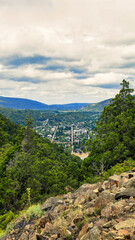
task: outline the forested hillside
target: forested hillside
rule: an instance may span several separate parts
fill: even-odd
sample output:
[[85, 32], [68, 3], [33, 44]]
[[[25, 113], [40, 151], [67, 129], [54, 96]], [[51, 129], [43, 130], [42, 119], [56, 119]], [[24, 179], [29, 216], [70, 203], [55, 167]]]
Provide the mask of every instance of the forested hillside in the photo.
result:
[[[1, 228], [4, 228], [7, 222], [14, 217], [14, 212], [23, 208], [31, 204], [36, 202], [41, 201], [50, 195], [54, 195], [63, 193], [68, 185], [75, 188], [79, 185], [78, 176], [78, 171], [81, 164], [80, 159], [65, 152], [62, 147], [51, 143], [48, 139], [44, 139], [40, 137], [33, 131], [32, 126], [32, 122], [30, 119], [26, 119], [26, 127], [21, 127], [11, 122], [6, 118], [2, 115], [0, 115], [0, 196], [0, 214], [2, 214], [2, 219], [0, 216], [0, 223], [2, 222]], [[28, 195], [30, 198], [29, 200]]]
[[109, 104], [111, 100], [112, 99], [108, 99], [97, 103], [89, 104], [85, 106], [84, 106], [78, 110], [81, 112], [96, 112], [94, 113], [100, 112], [100, 114], [103, 110], [105, 106], [109, 105]]
[[[96, 136], [93, 142], [90, 140], [88, 140], [87, 145], [90, 151], [89, 157], [83, 161], [82, 168], [82, 174], [87, 181], [93, 180], [93, 176], [99, 175], [104, 176], [105, 171], [112, 168], [115, 164], [119, 164], [124, 163], [125, 160], [130, 160], [131, 162], [135, 160], [135, 101], [135, 97], [131, 94], [134, 90], [129, 88], [129, 82], [123, 80], [121, 84], [122, 87], [120, 91], [111, 102], [108, 106], [105, 107], [100, 117], [100, 119], [96, 126], [95, 130]], [[118, 165], [121, 166], [123, 165]]]
[[100, 114], [100, 112], [95, 113], [93, 112], [67, 112], [49, 111], [30, 110], [20, 110], [12, 109], [0, 108], [0, 113], [2, 114], [17, 124], [19, 123], [22, 125], [26, 125], [26, 121], [25, 120], [28, 115], [29, 117], [33, 119], [33, 123], [37, 125], [38, 126], [46, 120], [49, 119], [49, 123], [53, 125], [66, 124], [66, 125], [80, 122], [85, 121], [90, 125], [90, 120], [94, 119], [99, 118]]

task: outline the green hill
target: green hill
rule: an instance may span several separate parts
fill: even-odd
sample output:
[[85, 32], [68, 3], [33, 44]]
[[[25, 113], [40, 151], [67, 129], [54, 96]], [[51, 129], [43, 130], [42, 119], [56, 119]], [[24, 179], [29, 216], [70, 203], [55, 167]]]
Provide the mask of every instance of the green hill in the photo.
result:
[[79, 110], [79, 111], [84, 112], [88, 111], [93, 112], [102, 112], [104, 107], [108, 105], [110, 103], [111, 99], [107, 99], [107, 100], [102, 101], [98, 103], [89, 104], [85, 106], [80, 109]]

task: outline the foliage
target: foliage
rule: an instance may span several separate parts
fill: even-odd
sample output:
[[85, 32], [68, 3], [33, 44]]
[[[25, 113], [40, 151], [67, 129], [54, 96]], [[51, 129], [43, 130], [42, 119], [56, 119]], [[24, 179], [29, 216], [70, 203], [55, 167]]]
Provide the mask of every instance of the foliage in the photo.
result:
[[82, 179], [87, 179], [89, 176], [90, 178], [95, 174], [99, 175], [100, 174], [102, 175], [105, 171], [113, 166], [117, 163], [123, 163], [126, 159], [130, 158], [135, 161], [135, 147], [134, 149], [135, 141], [135, 103], [134, 98], [131, 94], [134, 90], [129, 88], [129, 82], [123, 80], [121, 84], [122, 87], [119, 93], [115, 97], [108, 106], [105, 107], [100, 117], [100, 119], [95, 128], [96, 136], [93, 142], [89, 144], [90, 153], [89, 157], [83, 161], [81, 173], [82, 175]]
[[2, 114], [17, 124], [20, 123], [20, 124], [25, 126], [26, 124], [26, 120], [27, 116], [28, 116], [33, 119], [33, 123], [37, 125], [37, 126], [44, 122], [45, 120], [49, 119], [49, 124], [54, 125], [54, 126], [63, 124], [67, 125], [84, 121], [89, 126], [91, 125], [92, 129], [95, 125], [89, 122], [91, 121], [91, 120], [99, 118], [101, 112], [94, 113], [93, 111], [89, 112], [77, 112], [73, 111], [69, 112], [48, 111], [38, 110], [20, 110], [12, 109], [0, 108], [0, 113]]
[[[24, 208], [24, 207], [39, 201], [45, 200], [48, 196], [53, 195], [64, 193], [64, 190], [67, 185], [75, 188], [79, 186], [78, 177], [78, 172], [80, 168], [81, 164], [81, 160], [75, 156], [71, 156], [71, 154], [64, 151], [63, 147], [58, 146], [57, 144], [51, 143], [48, 139], [44, 139], [37, 134], [33, 130], [33, 124], [31, 119], [26, 119], [26, 127], [22, 127], [11, 122], [2, 115], [0, 115], [1, 127], [1, 137], [2, 141], [0, 147], [0, 190], [1, 194], [0, 205], [0, 214], [4, 216], [5, 215], [5, 220], [6, 224], [4, 225], [3, 220], [1, 223], [3, 229], [8, 222], [6, 219], [8, 219], [10, 211], [13, 213]], [[5, 142], [3, 139], [5, 137]], [[5, 214], [7, 212], [7, 217]]]
[[109, 177], [110, 176], [111, 176], [115, 174], [119, 175], [120, 174], [124, 172], [129, 171], [133, 169], [134, 166], [135, 168], [135, 161], [130, 158], [126, 160], [122, 163], [118, 163], [109, 169], [105, 172], [103, 174], [104, 179], [108, 179]]
[[42, 212], [40, 204], [36, 204], [38, 205], [33, 205], [27, 209], [27, 211], [25, 213], [25, 217], [28, 221], [31, 220], [40, 218], [43, 214], [43, 210]]
[[35, 205], [33, 205], [28, 208], [28, 209], [23, 211], [18, 214], [14, 214], [11, 210], [6, 213], [5, 214], [0, 216], [0, 227], [1, 225], [0, 232], [0, 236], [1, 238], [12, 230], [13, 230], [13, 229], [17, 223], [17, 221], [20, 221], [20, 219], [26, 219], [26, 221], [27, 221], [40, 218], [43, 214], [43, 211], [41, 209], [41, 205], [39, 204]]
[[0, 226], [1, 230], [4, 230], [9, 222], [10, 222], [14, 219], [15, 219], [16, 216], [11, 210], [2, 215], [0, 215]]

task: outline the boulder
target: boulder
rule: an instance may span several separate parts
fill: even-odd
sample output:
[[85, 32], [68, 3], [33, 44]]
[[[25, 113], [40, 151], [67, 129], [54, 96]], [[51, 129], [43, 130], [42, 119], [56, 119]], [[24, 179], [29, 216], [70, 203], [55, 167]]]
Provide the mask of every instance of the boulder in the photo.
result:
[[115, 184], [118, 188], [121, 180], [121, 177], [115, 174], [113, 176], [109, 177], [110, 187]]
[[135, 228], [135, 219], [131, 218], [128, 219], [124, 221], [122, 221], [114, 225], [114, 228], [117, 230], [128, 228]]
[[133, 177], [129, 179], [124, 185], [125, 188], [132, 188], [133, 187], [134, 189], [135, 185], [135, 177]]
[[121, 198], [124, 198], [135, 197], [135, 188], [131, 187], [133, 188], [128, 188], [130, 187], [124, 189], [123, 188], [120, 192], [116, 193], [115, 198], [117, 200]]
[[81, 240], [101, 240], [101, 238], [100, 231], [98, 227], [94, 227], [93, 229], [89, 230], [89, 232], [82, 237]]
[[58, 201], [59, 199], [55, 197], [50, 197], [50, 198], [46, 200], [44, 204], [42, 205], [41, 209], [45, 211], [50, 210], [53, 208]]
[[124, 210], [127, 203], [126, 203], [125, 199], [123, 199], [117, 202], [112, 205], [112, 215], [113, 217], [118, 216], [124, 214]]
[[111, 218], [109, 217], [112, 216], [112, 207], [113, 203], [108, 203], [105, 208], [104, 207], [101, 211], [101, 217], [107, 218]]
[[101, 193], [96, 199], [94, 205], [95, 208], [99, 208], [103, 207], [108, 203], [114, 201], [115, 196], [112, 192], [111, 194], [108, 190], [106, 190], [102, 192]]

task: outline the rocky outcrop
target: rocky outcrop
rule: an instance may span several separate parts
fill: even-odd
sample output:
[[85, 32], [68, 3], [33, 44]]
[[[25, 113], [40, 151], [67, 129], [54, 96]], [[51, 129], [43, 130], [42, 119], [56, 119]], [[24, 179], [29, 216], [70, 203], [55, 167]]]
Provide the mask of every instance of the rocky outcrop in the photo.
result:
[[60, 239], [64, 240], [68, 239], [85, 240], [123, 240], [128, 239], [135, 240], [135, 168], [133, 171], [124, 173], [118, 176], [116, 175], [110, 177], [109, 180], [101, 183], [93, 184], [84, 184], [79, 189], [74, 192], [70, 192], [62, 196], [52, 197], [46, 200], [42, 206], [43, 214], [42, 218], [35, 220], [26, 221], [26, 219], [22, 218], [17, 219], [11, 232], [6, 236], [1, 239], [4, 240], [51, 240]]

